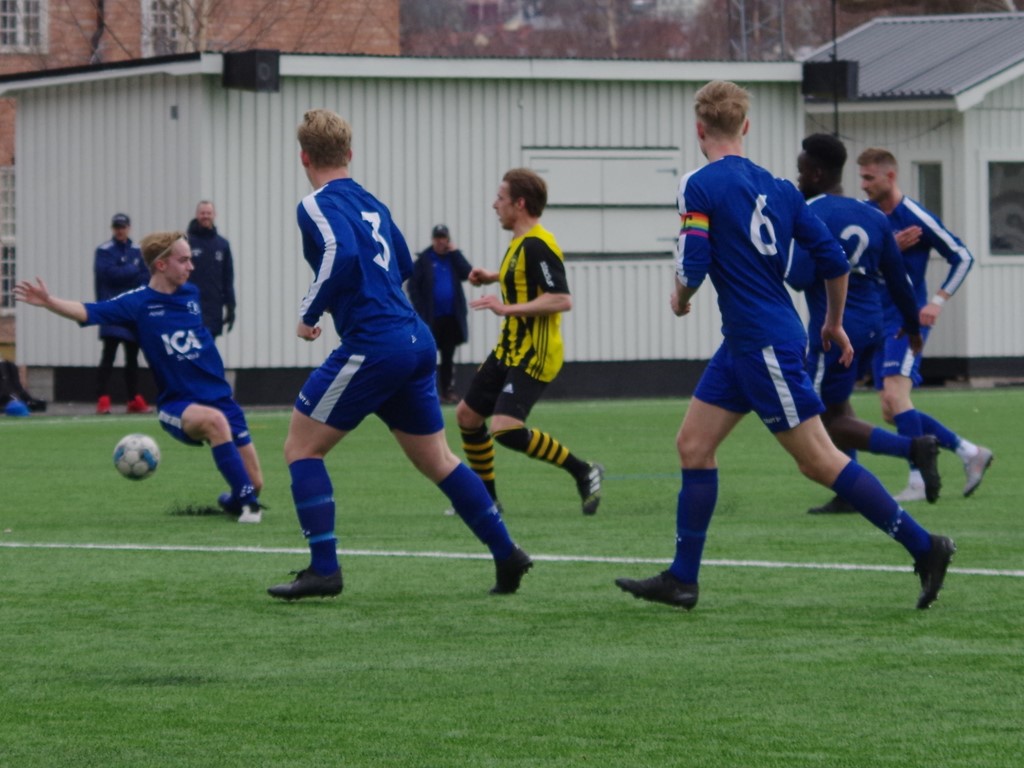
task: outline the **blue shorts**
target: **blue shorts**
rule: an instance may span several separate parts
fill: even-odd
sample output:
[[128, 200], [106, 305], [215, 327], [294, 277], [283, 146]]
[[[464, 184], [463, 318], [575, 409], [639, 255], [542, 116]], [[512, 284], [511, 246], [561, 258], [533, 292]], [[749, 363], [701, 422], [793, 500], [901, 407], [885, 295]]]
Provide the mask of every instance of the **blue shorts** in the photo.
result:
[[342, 346], [335, 350], [321, 366], [310, 375], [296, 399], [295, 409], [315, 420], [343, 431], [350, 431], [356, 428], [367, 415], [375, 414], [391, 429], [415, 435], [428, 435], [441, 431], [444, 425], [436, 387], [436, 346], [424, 343], [416, 350], [380, 355], [350, 353]]
[[[887, 329], [884, 341], [880, 348], [876, 351], [872, 366], [874, 385], [878, 391], [884, 388], [884, 379], [889, 376], [904, 376], [911, 379], [914, 386], [919, 386], [923, 380], [920, 369], [922, 355], [915, 356], [909, 347], [909, 339], [907, 335], [896, 338], [897, 329]], [[921, 331], [922, 339], [926, 341], [930, 331], [930, 327], [922, 326]]]
[[196, 446], [203, 445], [202, 441], [195, 440], [187, 435], [182, 428], [182, 416], [187, 407], [194, 404], [213, 408], [222, 412], [229, 422], [234, 444], [239, 448], [251, 443], [252, 441], [243, 410], [233, 398], [226, 398], [211, 402], [202, 402], [190, 400], [180, 400], [164, 402], [159, 405], [158, 417], [161, 427], [169, 434], [177, 440], [188, 445]]
[[854, 358], [849, 368], [838, 362], [841, 355], [841, 349], [835, 343], [827, 353], [822, 350], [820, 339], [810, 345], [807, 356], [806, 369], [812, 380], [813, 387], [826, 406], [836, 405], [846, 402], [852, 394], [857, 381], [869, 373], [876, 351], [881, 347], [881, 333], [876, 330], [866, 330], [859, 333], [850, 333], [849, 337], [854, 349]]
[[801, 342], [790, 342], [734, 356], [723, 343], [712, 358], [698, 383], [694, 396], [702, 401], [736, 413], [745, 414], [753, 410], [773, 433], [786, 431], [821, 413], [825, 409], [815, 391], [804, 367], [805, 349]]

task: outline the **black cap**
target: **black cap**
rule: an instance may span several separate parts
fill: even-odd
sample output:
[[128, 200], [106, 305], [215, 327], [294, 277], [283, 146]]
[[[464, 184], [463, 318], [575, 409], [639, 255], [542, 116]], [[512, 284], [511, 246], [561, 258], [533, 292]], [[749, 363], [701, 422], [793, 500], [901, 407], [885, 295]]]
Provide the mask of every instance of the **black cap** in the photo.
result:
[[130, 220], [129, 216], [123, 213], [116, 213], [112, 218], [111, 223], [111, 227], [125, 227], [130, 226]]
[[432, 233], [432, 238], [450, 238], [449, 231], [446, 225], [442, 224], [438, 224], [433, 228]]

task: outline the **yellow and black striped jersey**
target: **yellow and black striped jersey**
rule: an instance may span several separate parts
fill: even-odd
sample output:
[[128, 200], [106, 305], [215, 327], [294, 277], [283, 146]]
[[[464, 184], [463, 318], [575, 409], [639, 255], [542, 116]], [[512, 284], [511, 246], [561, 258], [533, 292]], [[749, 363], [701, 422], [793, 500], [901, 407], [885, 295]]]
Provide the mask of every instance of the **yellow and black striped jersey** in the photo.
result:
[[[512, 240], [503, 258], [499, 273], [502, 298], [505, 304], [525, 303], [544, 293], [570, 294], [565, 271], [563, 254], [551, 233], [538, 224], [523, 235]], [[563, 364], [563, 345], [560, 329], [561, 313], [551, 315], [532, 317], [505, 316], [495, 351], [496, 357], [506, 365], [519, 368], [532, 377], [544, 382], [553, 381]]]

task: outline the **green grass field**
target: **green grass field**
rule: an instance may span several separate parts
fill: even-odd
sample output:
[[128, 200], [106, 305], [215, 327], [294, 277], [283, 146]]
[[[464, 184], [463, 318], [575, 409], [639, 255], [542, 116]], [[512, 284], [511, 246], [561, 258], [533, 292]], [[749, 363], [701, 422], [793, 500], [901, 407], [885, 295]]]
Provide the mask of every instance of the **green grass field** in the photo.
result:
[[[650, 576], [672, 556], [678, 472], [674, 441], [684, 401], [547, 402], [537, 407], [531, 422], [607, 468], [604, 500], [597, 516], [584, 519], [568, 475], [498, 448], [498, 482], [509, 530], [537, 562], [516, 596], [489, 596], [494, 567], [459, 519], [442, 515], [447, 499], [412, 470], [379, 422], [367, 422], [330, 456], [346, 587], [339, 599], [276, 603], [264, 591], [308, 563], [280, 453], [289, 415], [283, 411], [251, 412], [250, 422], [266, 473], [264, 523], [242, 527], [225, 516], [174, 514], [174, 510], [210, 504], [224, 488], [206, 449], [189, 449], [164, 436], [153, 417], [0, 418], [0, 766], [296, 766], [625, 766], [896, 768], [1018, 768], [1024, 758], [1024, 530], [1017, 478], [1024, 461], [1024, 389], [918, 392], [915, 404], [996, 453], [996, 462], [975, 496], [965, 500], [960, 460], [943, 452], [944, 491], [939, 503], [907, 506], [929, 529], [955, 537], [959, 550], [940, 599], [930, 611], [914, 610], [918, 584], [904, 550], [857, 516], [809, 517], [804, 511], [831, 495], [808, 482], [755, 419], [745, 420], [719, 453], [721, 490], [701, 573], [701, 604], [691, 613], [634, 600], [613, 586], [615, 576]], [[116, 475], [109, 458], [117, 438], [141, 430], [159, 439], [164, 459], [154, 478], [135, 484]], [[903, 487], [906, 466], [892, 459], [861, 456], [891, 490]], [[854, 405], [865, 418], [880, 418], [874, 396], [857, 394]]]

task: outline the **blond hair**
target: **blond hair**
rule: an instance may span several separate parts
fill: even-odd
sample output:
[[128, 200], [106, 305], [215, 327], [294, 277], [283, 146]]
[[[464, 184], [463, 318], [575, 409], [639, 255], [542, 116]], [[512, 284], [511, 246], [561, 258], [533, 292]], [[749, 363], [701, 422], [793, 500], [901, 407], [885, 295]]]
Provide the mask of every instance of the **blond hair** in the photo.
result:
[[144, 261], [152, 274], [154, 264], [158, 259], [168, 256], [175, 242], [186, 237], [182, 231], [163, 231], [148, 234], [140, 241], [140, 247]]
[[315, 109], [305, 112], [302, 123], [297, 127], [297, 136], [301, 149], [308, 155], [310, 164], [316, 168], [332, 168], [347, 167], [350, 157], [352, 137], [352, 128], [348, 122], [332, 111], [325, 109]]
[[741, 135], [750, 104], [750, 95], [745, 89], [729, 81], [714, 80], [709, 82], [697, 91], [694, 98], [694, 108], [697, 119], [704, 127], [708, 135], [718, 138], [734, 138]]
[[894, 155], [888, 150], [882, 148], [870, 147], [861, 152], [857, 159], [858, 166], [878, 165], [885, 167], [897, 168], [897, 161]]

